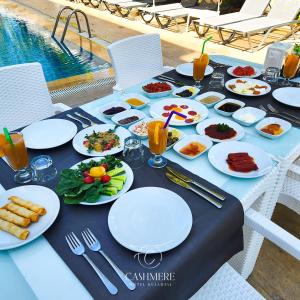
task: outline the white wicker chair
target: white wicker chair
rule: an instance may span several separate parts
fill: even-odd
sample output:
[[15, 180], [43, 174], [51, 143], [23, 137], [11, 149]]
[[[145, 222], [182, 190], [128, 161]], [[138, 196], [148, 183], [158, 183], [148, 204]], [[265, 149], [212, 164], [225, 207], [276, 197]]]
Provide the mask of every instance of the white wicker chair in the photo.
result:
[[108, 47], [108, 51], [111, 58], [113, 68], [114, 68], [116, 80], [116, 85], [113, 90], [122, 90], [152, 77], [154, 77], [172, 68], [169, 67], [164, 67], [163, 62], [160, 38], [159, 34], [144, 34], [123, 39], [112, 44]]
[[27, 125], [35, 121], [43, 119], [55, 114], [55, 112], [64, 111], [71, 108], [61, 103], [56, 104], [52, 104], [51, 98], [46, 83], [41, 65], [38, 63], [29, 63], [27, 64], [23, 64], [4, 67], [0, 68], [0, 129], [7, 127], [10, 131]]

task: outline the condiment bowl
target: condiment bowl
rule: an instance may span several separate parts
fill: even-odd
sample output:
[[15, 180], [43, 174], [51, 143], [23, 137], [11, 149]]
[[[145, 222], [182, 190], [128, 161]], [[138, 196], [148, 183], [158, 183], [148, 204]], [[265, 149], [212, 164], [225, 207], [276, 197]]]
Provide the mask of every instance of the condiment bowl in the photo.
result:
[[[211, 148], [213, 144], [211, 140], [207, 137], [194, 134], [195, 135], [189, 135], [184, 137], [179, 141], [175, 144], [173, 148], [175, 152], [176, 152], [181, 156], [189, 160], [195, 159], [204, 153], [210, 148]], [[205, 146], [207, 148], [195, 156], [191, 156], [181, 153], [180, 151], [182, 148], [186, 146], [190, 143], [192, 143], [193, 142], [197, 142]]]
[[[132, 124], [136, 123], [136, 122], [140, 121], [145, 118], [145, 114], [139, 110], [131, 109], [132, 110], [128, 110], [115, 115], [111, 119], [114, 123], [120, 126], [127, 128]], [[126, 118], [133, 117], [133, 116], [137, 116], [139, 119], [128, 123], [126, 124], [120, 124], [119, 121]]]
[[[206, 106], [208, 108], [212, 107], [217, 103], [222, 100], [225, 99], [225, 95], [222, 94], [217, 92], [212, 91], [210, 92], [206, 92], [196, 97], [195, 96], [195, 100]], [[211, 103], [206, 103], [201, 101], [205, 99], [206, 98], [212, 96], [214, 96], [219, 98], [219, 99]]]
[[[127, 104], [131, 106], [132, 108], [137, 109], [141, 109], [145, 107], [150, 101], [145, 96], [138, 94], [131, 93], [129, 94], [125, 94], [121, 96], [122, 101]], [[137, 106], [129, 103], [126, 101], [133, 98], [137, 99], [139, 100], [143, 102], [144, 102], [144, 104]]]
[[[190, 99], [194, 98], [200, 91], [201, 90], [196, 87], [190, 86], [182, 86], [182, 87], [175, 89], [172, 93], [173, 96], [176, 97]], [[177, 94], [182, 92], [186, 90], [190, 90], [192, 93], [192, 95], [187, 97], [177, 95]]]
[[234, 120], [242, 125], [246, 126], [250, 126], [254, 124], [262, 119], [266, 116], [266, 112], [260, 109], [253, 107], [244, 107], [234, 112], [232, 116]]
[[179, 142], [184, 136], [186, 134], [182, 133], [184, 132], [176, 128], [170, 127], [168, 128], [168, 132], [176, 132], [178, 135], [179, 140], [178, 141], [174, 143], [169, 146], [168, 145], [166, 149], [167, 151], [172, 148], [173, 148], [175, 144]]
[[[169, 96], [172, 92], [174, 88], [174, 87], [171, 83], [165, 82], [163, 82], [169, 85], [171, 89], [166, 91], [160, 92], [155, 92], [151, 93], [147, 92], [144, 90], [144, 86], [148, 84], [143, 85], [142, 88], [143, 93], [149, 98], [152, 99], [164, 97]], [[150, 81], [149, 83], [151, 83]], [[153, 83], [155, 83], [154, 81]]]
[[[111, 119], [113, 116], [117, 114], [116, 112], [116, 114], [108, 115], [104, 114], [104, 110], [105, 111], [113, 107], [123, 107], [126, 109], [124, 110], [129, 110], [131, 108], [130, 105], [124, 102], [119, 101], [113, 102], [103, 107], [102, 106], [99, 112], [104, 116], [107, 118]], [[126, 111], [123, 111], [120, 113], [124, 112]]]
[[227, 117], [231, 116], [234, 112], [229, 112], [221, 110], [220, 107], [227, 103], [232, 103], [240, 106], [240, 108], [237, 108], [237, 110], [243, 108], [245, 105], [245, 103], [239, 100], [233, 99], [227, 98], [229, 99], [225, 99], [219, 102], [214, 106], [214, 110], [219, 114]]
[[[282, 119], [274, 117], [269, 117], [260, 121], [255, 127], [256, 131], [261, 135], [270, 139], [276, 139], [280, 137], [286, 133], [292, 128], [291, 123]], [[261, 129], [270, 124], [279, 124], [282, 128], [283, 130], [281, 134], [277, 135], [268, 134], [268, 133], [262, 131]]]
[[132, 134], [140, 138], [141, 139], [146, 139], [148, 138], [148, 134], [144, 135], [136, 133], [134, 130], [134, 128], [143, 122], [146, 122], [147, 123], [153, 119], [150, 118], [147, 118], [143, 119], [137, 122], [132, 124], [128, 129]]

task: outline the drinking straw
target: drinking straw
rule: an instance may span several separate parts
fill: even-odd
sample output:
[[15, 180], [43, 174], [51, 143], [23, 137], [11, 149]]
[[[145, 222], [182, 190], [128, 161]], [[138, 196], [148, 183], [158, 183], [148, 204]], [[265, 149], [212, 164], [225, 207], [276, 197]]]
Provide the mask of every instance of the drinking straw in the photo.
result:
[[201, 54], [205, 53], [204, 52], [204, 50], [206, 42], [207, 42], [212, 39], [213, 36], [209, 36], [209, 37], [205, 39], [203, 43], [202, 48]]
[[168, 117], [163, 127], [164, 130], [168, 125], [173, 115], [176, 114], [181, 117], [185, 119], [186, 117], [187, 119], [187, 116], [173, 110]]
[[11, 137], [7, 128], [3, 128], [3, 130], [6, 140], [12, 145], [13, 145], [13, 141], [12, 141]]

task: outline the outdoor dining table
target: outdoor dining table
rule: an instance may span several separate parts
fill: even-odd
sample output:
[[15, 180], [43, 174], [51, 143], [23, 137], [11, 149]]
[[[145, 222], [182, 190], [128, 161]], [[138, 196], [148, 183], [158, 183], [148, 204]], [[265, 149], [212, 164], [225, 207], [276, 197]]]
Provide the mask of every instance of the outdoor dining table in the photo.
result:
[[[254, 179], [241, 179], [228, 176], [221, 173], [211, 166], [205, 154], [192, 162], [179, 156], [172, 150], [167, 151], [164, 156], [171, 161], [175, 162], [191, 172], [201, 177], [234, 196], [241, 202], [244, 212], [253, 207], [268, 218], [273, 211], [287, 168], [300, 153], [299, 129], [294, 127], [282, 138], [272, 141], [257, 134], [253, 126], [244, 128], [246, 133], [242, 140], [260, 147], [272, 157], [274, 166], [271, 172], [262, 177]], [[0, 277], [7, 282], [13, 282], [13, 284], [1, 285], [1, 289], [4, 289], [4, 294], [12, 294], [14, 299], [33, 299], [37, 298], [46, 299], [57, 299], [58, 295], [60, 299], [90, 299], [90, 295], [82, 284], [71, 271], [60, 257], [49, 244], [45, 238], [42, 236], [29, 244], [16, 249], [0, 252]], [[232, 264], [246, 277], [251, 273], [259, 251], [262, 239], [254, 232], [249, 232], [245, 239], [245, 246], [246, 250], [239, 254], [232, 260]], [[99, 113], [100, 108], [111, 102], [120, 100], [121, 93], [117, 92], [106, 97], [91, 102], [81, 106], [84, 111], [106, 123], [112, 122]], [[224, 57], [216, 57], [214, 61], [231, 65], [242, 63], [240, 61]], [[145, 81], [124, 91], [130, 93], [142, 93], [141, 88]], [[186, 134], [195, 134], [195, 127], [187, 126], [180, 129]], [[217, 116], [213, 109], [209, 109], [209, 117]], [[149, 108], [145, 107], [142, 111], [149, 117]], [[151, 100], [152, 104], [162, 98]], [[40, 265], [47, 272], [41, 272]], [[0, 185], [0, 191], [4, 188]]]

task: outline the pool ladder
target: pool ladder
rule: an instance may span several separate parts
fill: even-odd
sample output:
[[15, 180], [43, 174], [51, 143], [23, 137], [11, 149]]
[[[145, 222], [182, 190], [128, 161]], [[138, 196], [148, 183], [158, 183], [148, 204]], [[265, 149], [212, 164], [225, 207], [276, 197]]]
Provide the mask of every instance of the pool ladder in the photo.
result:
[[79, 19], [78, 14], [81, 14], [84, 18], [86, 22], [87, 31], [88, 35], [88, 38], [92, 38], [92, 36], [88, 19], [86, 15], [82, 10], [76, 9], [73, 8], [69, 6], [66, 6], [60, 10], [56, 18], [56, 21], [51, 36], [54, 37], [56, 32], [59, 21], [61, 16], [64, 11], [69, 10], [70, 12], [67, 18], [64, 29], [62, 35], [60, 42], [63, 43], [70, 21], [73, 15], [75, 15], [77, 25], [78, 29], [80, 35], [82, 35], [86, 32], [82, 31]]

